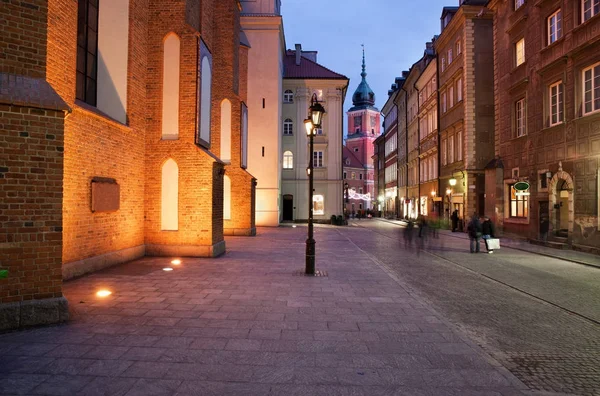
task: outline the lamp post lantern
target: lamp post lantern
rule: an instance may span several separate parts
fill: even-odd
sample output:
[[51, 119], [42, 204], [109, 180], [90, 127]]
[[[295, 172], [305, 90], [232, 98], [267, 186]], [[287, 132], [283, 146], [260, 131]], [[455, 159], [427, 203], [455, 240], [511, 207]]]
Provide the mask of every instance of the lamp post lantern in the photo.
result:
[[314, 137], [317, 129], [321, 128], [322, 118], [325, 112], [324, 108], [317, 99], [316, 93], [312, 95], [309, 111], [309, 117], [304, 122], [309, 140], [309, 165], [308, 169], [309, 185], [309, 196], [308, 227], [308, 236], [306, 242], [306, 252], [305, 275], [315, 275], [315, 245], [316, 243], [313, 236], [313, 213], [314, 207], [313, 198], [314, 156], [313, 152], [314, 142]]

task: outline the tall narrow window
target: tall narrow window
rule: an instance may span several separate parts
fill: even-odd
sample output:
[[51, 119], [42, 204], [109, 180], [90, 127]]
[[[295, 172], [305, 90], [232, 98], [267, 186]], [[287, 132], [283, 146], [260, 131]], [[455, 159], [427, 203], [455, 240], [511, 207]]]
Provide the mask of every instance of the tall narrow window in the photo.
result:
[[313, 214], [316, 215], [323, 215], [324, 213], [324, 199], [323, 195], [314, 195], [313, 198]]
[[444, 72], [445, 70], [446, 65], [446, 61], [445, 57], [442, 57], [441, 62], [441, 71]]
[[594, 16], [600, 14], [600, 0], [581, 0], [582, 2], [582, 22], [585, 22]]
[[450, 86], [448, 90], [448, 108], [452, 108], [454, 105], [454, 86]]
[[549, 126], [553, 126], [563, 122], [563, 85], [561, 80], [549, 86]]
[[525, 42], [524, 38], [519, 39], [515, 44], [515, 66], [519, 66], [525, 62]]
[[323, 151], [314, 151], [313, 154], [313, 167], [318, 168], [324, 167], [324, 155]]
[[457, 134], [457, 143], [456, 141], [457, 149], [457, 161], [462, 161], [463, 159], [463, 146], [462, 131], [459, 131]]
[[448, 165], [447, 164], [447, 141], [448, 140], [444, 139], [442, 141], [442, 150], [441, 154], [442, 160], [442, 166]]
[[441, 96], [441, 101], [442, 113], [445, 113], [447, 110], [446, 96], [446, 92], [443, 92]]
[[293, 103], [294, 101], [294, 95], [292, 90], [286, 90], [284, 93], [284, 103]]
[[454, 49], [450, 48], [448, 50], [448, 65], [450, 65], [452, 63], [453, 59], [453, 50]]
[[293, 169], [293, 153], [290, 151], [285, 151], [283, 155], [283, 169]]
[[222, 161], [227, 162], [231, 162], [231, 128], [232, 120], [231, 107], [231, 103], [228, 99], [224, 99], [221, 104], [221, 144], [221, 148], [220, 157]]
[[585, 115], [600, 111], [600, 63], [596, 63], [596, 64], [583, 70], [583, 114]]
[[78, 0], [78, 7], [77, 49], [76, 98], [95, 107], [97, 102], [98, 38], [98, 0]]
[[457, 85], [457, 102], [459, 102], [463, 100], [463, 89], [462, 78], [459, 78], [456, 85]]
[[515, 4], [514, 9], [516, 10], [520, 8], [520, 7], [524, 5], [525, 1], [526, 0], [515, 0]]
[[515, 119], [516, 137], [520, 137], [526, 135], [525, 120], [525, 98], [521, 98], [515, 102]]
[[201, 63], [201, 102], [200, 106], [201, 112], [200, 117], [200, 138], [205, 146], [210, 146], [211, 138], [211, 129], [212, 85], [212, 63], [209, 56], [203, 56]]
[[163, 164], [162, 171], [161, 196], [161, 230], [170, 231], [178, 230], [178, 165], [173, 159], [169, 159]]
[[553, 43], [562, 37], [562, 16], [560, 8], [547, 19], [548, 30], [547, 34], [548, 38], [548, 45]]
[[286, 135], [293, 135], [293, 122], [291, 119], [287, 119], [284, 121], [283, 128], [283, 134]]
[[460, 40], [457, 40], [456, 43], [456, 54], [457, 56], [461, 54], [461, 44]]
[[528, 214], [529, 204], [529, 191], [517, 191], [514, 187], [514, 185], [510, 185], [510, 195], [509, 199], [510, 203], [510, 217], [523, 218], [527, 218], [529, 213]]
[[450, 136], [448, 139], [448, 158], [449, 164], [451, 164], [455, 162], [454, 140], [455, 138], [454, 136]]
[[163, 48], [163, 76], [162, 99], [162, 139], [177, 139], [179, 128], [179, 104], [180, 82], [180, 39], [175, 33], [169, 33], [164, 41]]
[[231, 220], [231, 179], [226, 175], [224, 176], [223, 199], [223, 216], [224, 220]]

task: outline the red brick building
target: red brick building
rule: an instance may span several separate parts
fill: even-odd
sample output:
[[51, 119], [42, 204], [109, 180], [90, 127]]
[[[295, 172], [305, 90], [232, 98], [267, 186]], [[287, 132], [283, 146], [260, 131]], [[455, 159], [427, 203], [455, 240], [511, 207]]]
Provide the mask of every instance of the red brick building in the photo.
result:
[[486, 176], [487, 199], [485, 211], [497, 214], [498, 221], [506, 231], [537, 239], [541, 237], [542, 219], [547, 218], [549, 223], [549, 241], [595, 248], [600, 247], [598, 185], [600, 144], [600, 7], [597, 2], [584, 0], [506, 1], [494, 0], [488, 5], [494, 11], [495, 129], [496, 160], [492, 162]]
[[247, 55], [249, 47], [240, 28], [240, 3], [236, 0], [217, 1], [181, 0], [103, 0], [100, 8], [97, 0], [30, 0], [23, 2], [10, 1], [1, 8], [2, 18], [10, 23], [0, 26], [0, 141], [0, 269], [8, 269], [8, 279], [0, 279], [0, 329], [66, 320], [67, 306], [61, 292], [62, 280], [147, 255], [184, 256], [217, 256], [225, 251], [224, 234], [254, 235], [254, 178], [245, 171], [247, 140]]

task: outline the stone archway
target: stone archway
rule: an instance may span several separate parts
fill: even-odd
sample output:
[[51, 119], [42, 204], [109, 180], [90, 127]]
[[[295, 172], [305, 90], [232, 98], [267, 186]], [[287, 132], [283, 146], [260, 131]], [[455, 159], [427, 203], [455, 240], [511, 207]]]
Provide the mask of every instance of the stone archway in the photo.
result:
[[[566, 222], [567, 237], [570, 242], [572, 236], [574, 225], [574, 184], [571, 175], [561, 169], [563, 164], [559, 163], [559, 171], [553, 176], [548, 185], [550, 221], [551, 230], [555, 236], [559, 230], [564, 229], [564, 223]], [[565, 201], [567, 206], [567, 210], [563, 209]], [[568, 215], [565, 222], [564, 214]], [[561, 220], [561, 214], [563, 214], [562, 218]]]

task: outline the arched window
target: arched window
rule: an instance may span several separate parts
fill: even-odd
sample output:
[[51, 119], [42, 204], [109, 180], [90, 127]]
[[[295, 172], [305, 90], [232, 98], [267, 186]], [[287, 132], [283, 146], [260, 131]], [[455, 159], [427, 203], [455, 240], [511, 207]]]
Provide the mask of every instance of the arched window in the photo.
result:
[[180, 39], [175, 33], [169, 33], [164, 41], [163, 66], [162, 108], [162, 139], [177, 139], [179, 128], [179, 112], [180, 58]]
[[293, 169], [293, 153], [290, 151], [285, 151], [283, 155], [283, 168], [286, 169]]
[[211, 105], [212, 75], [211, 64], [208, 56], [204, 56], [201, 65], [201, 111], [200, 138], [205, 144], [210, 145], [211, 133]]
[[224, 196], [223, 214], [224, 220], [230, 220], [231, 218], [231, 181], [229, 177], [228, 176], [224, 176], [224, 189], [223, 198]]
[[293, 122], [291, 119], [287, 119], [284, 121], [283, 130], [283, 134], [286, 135], [293, 135]]
[[222, 161], [227, 162], [231, 162], [231, 126], [232, 122], [231, 113], [231, 103], [228, 99], [224, 99], [221, 104], [221, 148], [220, 157]]
[[161, 230], [178, 230], [178, 165], [173, 159], [169, 159], [163, 164], [162, 171], [161, 196]]
[[291, 90], [286, 90], [284, 93], [284, 103], [293, 103], [294, 99], [293, 91]]

